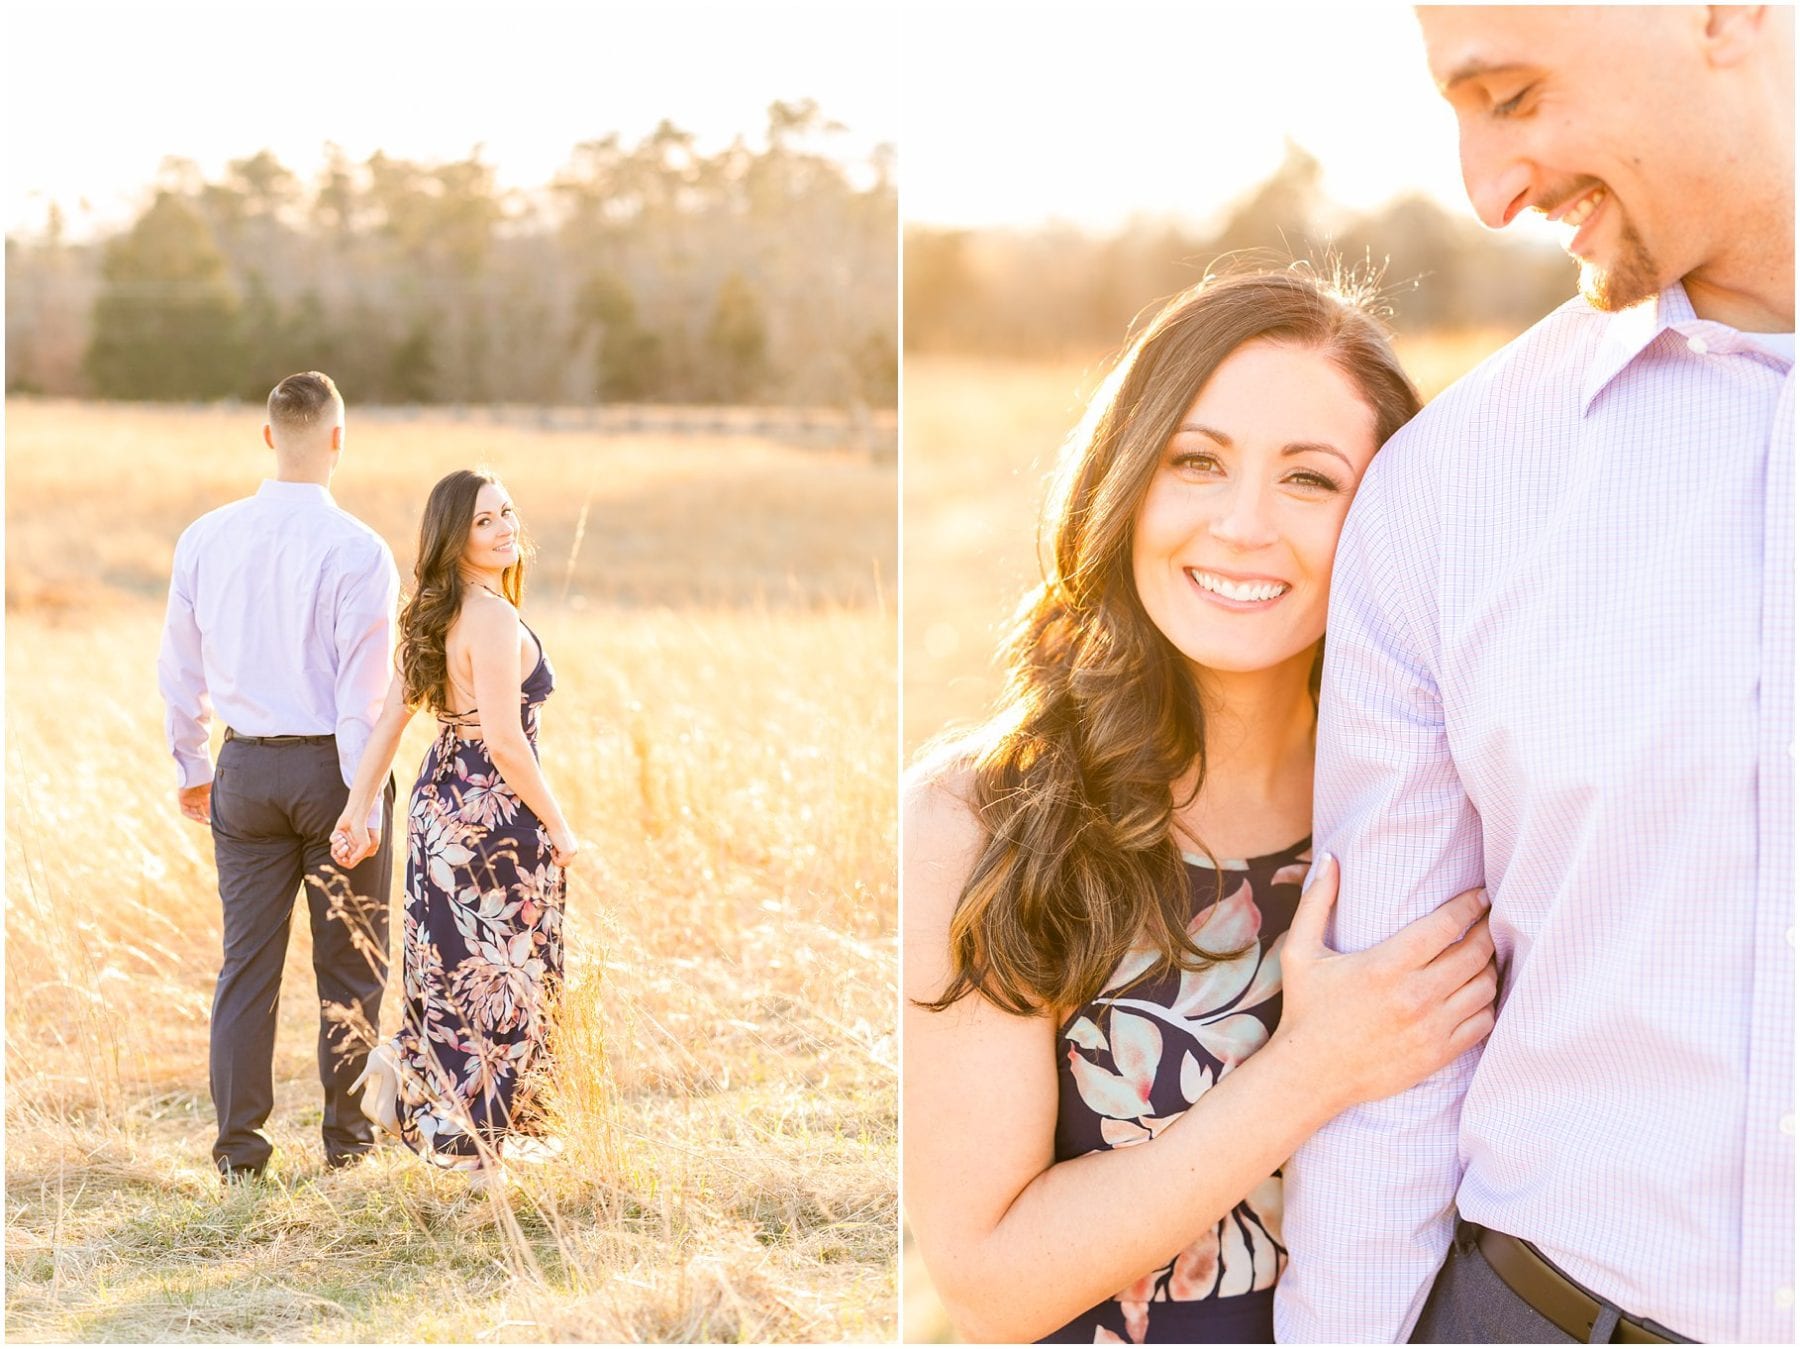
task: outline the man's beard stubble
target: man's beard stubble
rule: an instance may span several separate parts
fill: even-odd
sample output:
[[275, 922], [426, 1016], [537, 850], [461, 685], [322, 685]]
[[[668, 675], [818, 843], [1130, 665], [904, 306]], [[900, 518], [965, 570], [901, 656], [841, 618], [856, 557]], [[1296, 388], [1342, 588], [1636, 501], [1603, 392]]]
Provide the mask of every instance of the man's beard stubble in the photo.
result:
[[1580, 272], [1580, 291], [1589, 303], [1602, 312], [1616, 312], [1656, 295], [1661, 290], [1656, 265], [1641, 237], [1627, 218], [1621, 221], [1616, 257], [1604, 268], [1583, 261]]

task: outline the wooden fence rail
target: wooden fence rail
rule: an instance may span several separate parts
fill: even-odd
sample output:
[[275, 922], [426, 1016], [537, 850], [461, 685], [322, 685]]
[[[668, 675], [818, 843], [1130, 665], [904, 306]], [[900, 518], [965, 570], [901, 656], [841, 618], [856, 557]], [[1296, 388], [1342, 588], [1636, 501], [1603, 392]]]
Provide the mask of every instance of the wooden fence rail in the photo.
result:
[[896, 460], [898, 449], [897, 415], [892, 411], [644, 405], [573, 406], [504, 405], [390, 405], [356, 408], [357, 419], [400, 421], [440, 418], [477, 424], [524, 426], [542, 430], [609, 436], [654, 436], [696, 439], [753, 436], [804, 449], [862, 454], [882, 463]]

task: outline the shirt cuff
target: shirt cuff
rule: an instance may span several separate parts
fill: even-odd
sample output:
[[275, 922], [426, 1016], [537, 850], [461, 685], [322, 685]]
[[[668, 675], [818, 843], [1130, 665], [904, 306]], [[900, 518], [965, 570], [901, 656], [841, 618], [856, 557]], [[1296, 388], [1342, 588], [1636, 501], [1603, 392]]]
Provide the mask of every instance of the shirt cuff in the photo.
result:
[[204, 753], [197, 755], [177, 753], [176, 758], [180, 788], [185, 789], [210, 784], [214, 776], [214, 769], [210, 757]]

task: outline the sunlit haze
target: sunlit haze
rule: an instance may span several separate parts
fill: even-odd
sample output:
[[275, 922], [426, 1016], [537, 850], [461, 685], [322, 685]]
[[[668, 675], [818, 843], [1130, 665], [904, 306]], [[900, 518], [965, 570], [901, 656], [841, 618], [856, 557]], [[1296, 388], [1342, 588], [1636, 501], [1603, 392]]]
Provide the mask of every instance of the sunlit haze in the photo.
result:
[[502, 6], [393, 0], [380, 4], [92, 4], [19, 0], [7, 6], [5, 228], [40, 229], [54, 199], [78, 237], [130, 219], [165, 156], [182, 155], [213, 176], [230, 160], [267, 148], [302, 177], [311, 177], [329, 140], [358, 160], [375, 151], [422, 160], [457, 160], [479, 145], [503, 188], [545, 184], [579, 142], [617, 132], [629, 144], [667, 118], [715, 151], [739, 135], [758, 141], [770, 102], [814, 99], [826, 115], [849, 128], [829, 149], [845, 160], [861, 160], [878, 144], [898, 141], [899, 123], [894, 11], [882, 4], [555, 5], [526, 1]]
[[[904, 30], [903, 212], [908, 221], [947, 227], [1034, 226], [1054, 221], [1107, 232], [1139, 214], [1204, 224], [1281, 165], [1286, 137], [1320, 160], [1323, 195], [1351, 210], [1367, 210], [1402, 194], [1419, 192], [1466, 216], [1470, 214], [1458, 171], [1455, 120], [1431, 84], [1412, 7], [1401, 4], [1323, 5], [1079, 4], [1049, 0], [1029, 6], [930, 3], [909, 7]], [[1534, 220], [1524, 227], [1547, 234], [1551, 227]]]

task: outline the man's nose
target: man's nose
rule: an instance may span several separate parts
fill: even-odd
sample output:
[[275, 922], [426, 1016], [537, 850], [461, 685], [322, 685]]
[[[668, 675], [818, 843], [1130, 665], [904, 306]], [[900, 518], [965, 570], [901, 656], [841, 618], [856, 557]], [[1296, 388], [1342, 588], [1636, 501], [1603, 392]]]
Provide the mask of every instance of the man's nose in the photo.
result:
[[1460, 122], [1459, 147], [1465, 190], [1477, 215], [1488, 228], [1498, 230], [1509, 224], [1532, 200], [1533, 173], [1530, 163], [1518, 153], [1503, 129], [1487, 126], [1473, 117], [1465, 117]]

